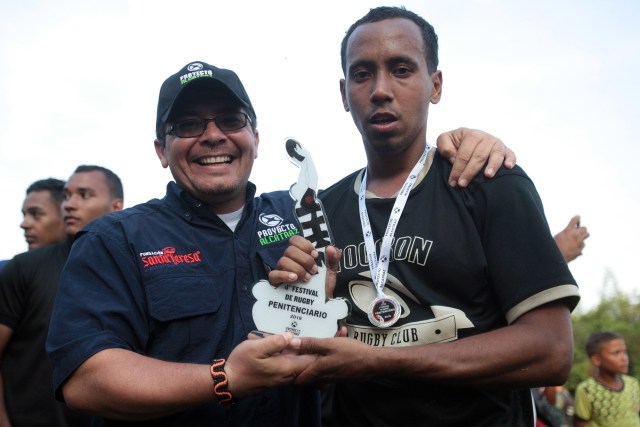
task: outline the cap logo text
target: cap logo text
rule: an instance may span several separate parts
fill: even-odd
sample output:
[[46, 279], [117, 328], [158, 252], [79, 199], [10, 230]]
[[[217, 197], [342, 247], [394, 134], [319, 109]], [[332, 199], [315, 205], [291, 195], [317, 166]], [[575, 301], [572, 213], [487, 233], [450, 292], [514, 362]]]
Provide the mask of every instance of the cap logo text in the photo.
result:
[[180, 79], [180, 84], [183, 85], [195, 79], [203, 77], [213, 77], [213, 72], [210, 70], [201, 70], [199, 71], [191, 72], [183, 75], [179, 77]]

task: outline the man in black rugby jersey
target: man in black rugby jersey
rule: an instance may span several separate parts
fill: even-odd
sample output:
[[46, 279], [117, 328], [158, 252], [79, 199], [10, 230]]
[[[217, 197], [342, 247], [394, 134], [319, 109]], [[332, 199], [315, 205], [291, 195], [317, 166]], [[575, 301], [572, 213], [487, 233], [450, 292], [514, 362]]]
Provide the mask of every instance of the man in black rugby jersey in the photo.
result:
[[[349, 111], [362, 137], [368, 166], [357, 171], [320, 193], [336, 246], [342, 250], [334, 296], [350, 299], [353, 309], [345, 323], [347, 337], [324, 339], [303, 338], [297, 350], [318, 356], [313, 364], [298, 375], [297, 384], [324, 382], [335, 383], [332, 399], [327, 399], [330, 424], [338, 426], [534, 426], [534, 416], [530, 388], [564, 383], [570, 371], [573, 345], [570, 312], [579, 300], [578, 288], [549, 230], [536, 188], [521, 168], [499, 170], [493, 180], [479, 175], [464, 188], [449, 185], [450, 163], [426, 142], [428, 107], [441, 101], [443, 74], [438, 69], [437, 37], [431, 25], [418, 15], [401, 7], [375, 7], [350, 27], [343, 40], [341, 52], [344, 77], [340, 84], [345, 111]], [[279, 283], [314, 274], [313, 246], [295, 235], [278, 269], [270, 274], [271, 283]], [[337, 262], [337, 251], [325, 252]]]

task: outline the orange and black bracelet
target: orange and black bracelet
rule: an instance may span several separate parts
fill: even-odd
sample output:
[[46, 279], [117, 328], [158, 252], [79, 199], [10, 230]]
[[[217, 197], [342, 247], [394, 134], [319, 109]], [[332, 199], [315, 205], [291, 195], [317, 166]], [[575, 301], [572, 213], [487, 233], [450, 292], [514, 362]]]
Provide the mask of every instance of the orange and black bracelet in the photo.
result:
[[213, 391], [219, 404], [228, 409], [235, 403], [232, 395], [228, 389], [228, 379], [224, 370], [224, 366], [226, 361], [225, 359], [214, 359], [211, 364], [210, 371], [213, 382]]

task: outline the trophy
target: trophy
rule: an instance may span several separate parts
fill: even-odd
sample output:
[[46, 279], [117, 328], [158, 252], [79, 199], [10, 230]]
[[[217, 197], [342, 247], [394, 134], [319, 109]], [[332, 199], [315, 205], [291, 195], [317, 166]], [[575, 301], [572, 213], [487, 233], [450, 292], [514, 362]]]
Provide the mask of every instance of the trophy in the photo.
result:
[[310, 154], [295, 139], [286, 139], [286, 149], [290, 159], [300, 169], [297, 183], [291, 186], [290, 193], [295, 202], [294, 212], [300, 224], [303, 237], [312, 242], [318, 253], [317, 260], [318, 272], [307, 282], [284, 283], [276, 287], [271, 286], [267, 280], [258, 281], [253, 288], [253, 295], [257, 300], [252, 309], [252, 313], [255, 324], [261, 332], [274, 333], [289, 332], [296, 336], [309, 336], [321, 338], [333, 337], [338, 329], [338, 321], [345, 318], [349, 313], [349, 305], [346, 299], [339, 298], [326, 300], [325, 282], [327, 269], [325, 255], [326, 247], [333, 244], [331, 234], [321, 202], [317, 196], [317, 172]]

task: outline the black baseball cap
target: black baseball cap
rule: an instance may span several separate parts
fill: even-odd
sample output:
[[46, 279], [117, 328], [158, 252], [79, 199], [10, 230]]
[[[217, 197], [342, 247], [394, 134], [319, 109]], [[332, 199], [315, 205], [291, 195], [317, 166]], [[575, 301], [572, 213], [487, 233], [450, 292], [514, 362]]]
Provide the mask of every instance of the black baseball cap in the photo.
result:
[[225, 87], [240, 103], [243, 107], [247, 108], [255, 120], [255, 113], [248, 95], [244, 87], [237, 74], [231, 70], [219, 68], [201, 61], [195, 61], [186, 65], [179, 71], [166, 79], [162, 85], [160, 90], [157, 111], [156, 135], [161, 138], [162, 126], [167, 120], [176, 100], [182, 92], [185, 87], [193, 82], [200, 82], [199, 84], [209, 81], [213, 84]]

